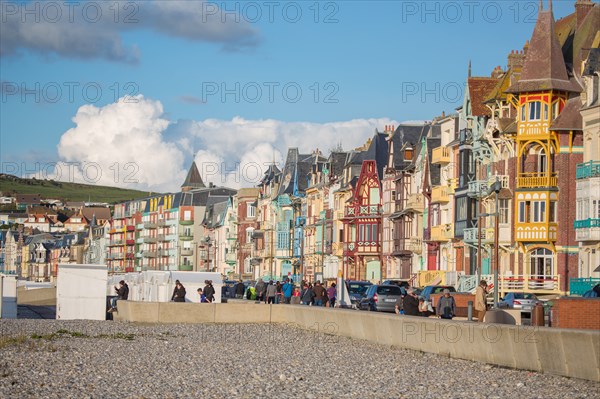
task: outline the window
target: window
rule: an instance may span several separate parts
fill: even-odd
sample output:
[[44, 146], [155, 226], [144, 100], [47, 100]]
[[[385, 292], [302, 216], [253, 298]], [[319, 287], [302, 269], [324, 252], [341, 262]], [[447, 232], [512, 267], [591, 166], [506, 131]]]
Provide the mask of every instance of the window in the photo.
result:
[[544, 104], [544, 120], [548, 120], [548, 104]]
[[255, 213], [256, 209], [253, 203], [248, 202], [247, 205], [247, 217], [251, 218], [255, 217]]
[[546, 221], [546, 202], [544, 201], [533, 201], [533, 213], [532, 217], [533, 221], [537, 223], [544, 222]]
[[532, 121], [536, 121], [541, 119], [541, 114], [540, 116], [541, 108], [541, 102], [538, 101], [534, 101], [529, 103], [529, 120]]
[[510, 222], [509, 219], [509, 208], [510, 204], [508, 199], [499, 199], [498, 203], [499, 205], [499, 223], [501, 223], [505, 224]]
[[377, 242], [378, 240], [378, 226], [377, 224], [373, 224], [371, 225], [372, 231], [371, 238], [371, 242]]
[[552, 118], [554, 118], [558, 117], [559, 113], [559, 101], [557, 101], [553, 103], [552, 108]]
[[365, 233], [365, 225], [361, 224], [359, 227], [359, 242], [363, 242], [364, 241]]
[[404, 151], [404, 160], [407, 161], [411, 161], [413, 158], [413, 149], [411, 148], [406, 148]]
[[523, 105], [521, 107], [521, 122], [524, 122], [525, 121], [526, 111], [526, 107], [527, 106]]
[[554, 275], [554, 257], [553, 253], [549, 250], [545, 248], [539, 248], [534, 250], [530, 254], [530, 272], [532, 278], [543, 279], [552, 278]]
[[467, 198], [465, 197], [461, 197], [456, 199], [456, 220], [459, 221], [466, 220], [467, 218]]
[[552, 222], [557, 222], [557, 208], [558, 210], [557, 202], [555, 201], [550, 201], [549, 208], [549, 221]]
[[246, 231], [246, 241], [247, 243], [251, 242], [252, 238], [252, 233], [253, 235], [254, 229], [252, 228], [247, 228]]
[[519, 204], [519, 213], [518, 217], [519, 223], [526, 223], [530, 222], [530, 213], [531, 205], [530, 201], [520, 201]]
[[185, 210], [184, 213], [184, 220], [186, 221], [190, 221], [191, 219], [191, 211], [189, 210]]

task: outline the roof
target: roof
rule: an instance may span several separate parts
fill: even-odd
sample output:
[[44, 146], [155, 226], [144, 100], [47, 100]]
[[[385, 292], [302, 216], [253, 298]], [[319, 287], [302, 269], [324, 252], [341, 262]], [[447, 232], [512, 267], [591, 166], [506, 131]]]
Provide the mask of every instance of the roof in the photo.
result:
[[[402, 169], [412, 162], [412, 159], [406, 160], [404, 158], [405, 152], [402, 149], [410, 147], [414, 149], [417, 145], [422, 135], [429, 130], [429, 123], [425, 123], [421, 125], [414, 125], [402, 124], [397, 127], [391, 138], [394, 152], [393, 163], [395, 169]], [[414, 150], [413, 152], [413, 159], [414, 157]]]
[[468, 80], [469, 95], [471, 102], [472, 116], [491, 116], [491, 111], [484, 103], [498, 83], [499, 79], [490, 77], [470, 77]]
[[540, 10], [529, 46], [526, 53], [524, 65], [521, 73], [520, 80], [511, 86], [507, 91], [512, 93], [538, 91], [551, 90], [551, 89], [575, 92], [581, 91], [581, 87], [573, 80], [569, 78], [561, 46], [555, 31], [555, 23], [551, 8], [548, 10]]
[[568, 131], [575, 130], [582, 130], [583, 123], [582, 122], [582, 116], [580, 112], [581, 104], [581, 100], [579, 96], [574, 96], [567, 101], [562, 111], [558, 116], [552, 123], [549, 129], [555, 131], [564, 130]]
[[191, 166], [189, 170], [185, 180], [181, 187], [184, 188], [202, 188], [206, 187], [203, 182], [195, 161], [193, 161]]
[[15, 195], [16, 203], [35, 204], [40, 204], [41, 202], [41, 198], [39, 194], [17, 194]]
[[96, 220], [107, 220], [111, 218], [111, 213], [109, 208], [103, 207], [83, 207], [82, 212], [83, 216], [90, 222], [95, 216]]

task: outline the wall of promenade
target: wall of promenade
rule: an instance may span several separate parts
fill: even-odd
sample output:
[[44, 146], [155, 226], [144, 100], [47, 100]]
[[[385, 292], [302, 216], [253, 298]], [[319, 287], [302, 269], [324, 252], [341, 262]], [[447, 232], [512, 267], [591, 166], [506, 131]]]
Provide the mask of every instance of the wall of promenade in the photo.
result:
[[114, 316], [115, 320], [145, 323], [279, 323], [310, 330], [326, 335], [336, 335], [457, 358], [482, 362], [512, 368], [530, 370], [596, 381], [600, 381], [600, 331], [531, 327], [487, 323], [483, 324], [463, 321], [445, 321], [437, 319], [338, 309], [319, 308], [295, 305], [270, 305], [246, 303], [209, 304], [144, 302], [122, 301], [118, 303], [118, 312]]

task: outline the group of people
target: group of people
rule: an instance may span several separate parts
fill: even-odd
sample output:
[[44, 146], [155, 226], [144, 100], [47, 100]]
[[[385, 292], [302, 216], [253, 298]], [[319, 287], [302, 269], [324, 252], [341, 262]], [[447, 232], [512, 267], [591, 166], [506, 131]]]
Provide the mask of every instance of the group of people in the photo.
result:
[[[279, 280], [275, 282], [271, 279], [268, 283], [261, 280], [258, 281], [255, 287], [249, 287], [246, 291], [246, 298], [250, 300], [255, 299], [258, 301], [262, 301], [268, 304], [278, 304], [282, 303], [286, 304], [290, 304], [294, 291], [294, 283], [287, 277], [282, 284]], [[243, 284], [240, 279], [238, 284]], [[237, 293], [237, 286], [236, 288], [236, 295]]]
[[335, 307], [337, 296], [336, 282], [334, 282], [327, 288], [318, 281], [316, 281], [314, 286], [309, 282], [307, 283], [303, 281], [301, 285], [303, 287], [300, 296], [300, 300], [303, 305], [321, 306], [330, 307]]
[[[395, 309], [396, 314], [402, 314], [412, 316], [419, 316], [428, 317], [434, 314], [433, 309], [423, 296], [418, 296], [414, 288], [408, 288], [405, 295], [399, 297], [396, 302]], [[443, 290], [443, 295], [438, 302], [436, 310], [439, 317], [446, 319], [452, 319], [456, 314], [456, 306], [454, 298], [450, 294], [449, 289]]]
[[[213, 303], [214, 299], [215, 290], [213, 286], [212, 280], [205, 280], [205, 285], [204, 289], [198, 287], [197, 292], [201, 303]], [[177, 302], [185, 302], [186, 290], [182, 283], [178, 280], [176, 280], [174, 290], [170, 301]]]

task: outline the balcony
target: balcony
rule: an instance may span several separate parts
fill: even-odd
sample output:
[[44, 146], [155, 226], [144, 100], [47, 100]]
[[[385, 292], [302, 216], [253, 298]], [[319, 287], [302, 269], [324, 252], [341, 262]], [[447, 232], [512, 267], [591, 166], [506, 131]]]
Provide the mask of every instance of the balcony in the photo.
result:
[[135, 258], [135, 254], [132, 252], [127, 252], [126, 255], [126, 259], [130, 259], [130, 260]]
[[153, 222], [144, 222], [143, 225], [144, 228], [147, 229], [155, 229], [157, 228], [157, 224]]
[[[468, 228], [463, 230], [464, 236], [463, 241], [468, 244], [477, 245], [479, 241], [479, 228]], [[481, 228], [481, 243], [485, 244], [494, 243], [494, 228]]]
[[160, 235], [157, 235], [157, 239], [160, 243], [161, 242], [170, 241], [166, 239], [166, 235], [162, 234], [158, 234]]
[[452, 239], [454, 235], [454, 230], [452, 224], [441, 224], [443, 225], [432, 226], [431, 230], [430, 241], [442, 242], [446, 242]]
[[138, 244], [142, 244], [144, 241], [144, 237], [139, 237], [137, 238], [136, 238], [135, 242]]
[[437, 203], [442, 204], [448, 203], [450, 199], [450, 190], [448, 186], [435, 186], [432, 191], [431, 202], [433, 204]]
[[552, 222], [552, 223], [545, 222], [537, 223], [532, 222], [524, 223], [517, 222], [515, 226], [515, 240], [519, 242], [532, 242], [555, 241], [557, 240], [557, 229], [558, 231], [557, 223]]
[[155, 258], [156, 256], [156, 251], [143, 251], [142, 256], [148, 258]]
[[119, 246], [124, 244], [124, 240], [114, 240], [110, 241], [108, 246]]
[[191, 264], [181, 264], [183, 265], [179, 265], [179, 271], [193, 271], [193, 265]]
[[487, 180], [476, 180], [468, 182], [468, 188], [467, 195], [472, 198], [480, 198], [485, 197], [488, 193], [489, 186]]
[[451, 191], [452, 192], [454, 192], [458, 187], [458, 178], [451, 178], [447, 179], [447, 184]]
[[133, 225], [127, 225], [126, 227], [126, 231], [135, 231], [135, 226]]
[[181, 251], [181, 256], [192, 256], [193, 254], [193, 249], [191, 248], [182, 248]]
[[225, 257], [225, 259], [226, 263], [231, 264], [236, 264], [237, 262], [237, 258], [236, 253], [227, 253]]
[[159, 219], [157, 223], [158, 228], [159, 227], [163, 227], [167, 225], [167, 223], [166, 219]]
[[524, 275], [504, 275], [499, 277], [499, 290], [502, 292], [527, 292], [555, 294], [557, 293], [561, 293], [560, 283], [561, 277], [560, 275], [548, 276]]
[[591, 161], [583, 163], [577, 165], [576, 174], [576, 179], [584, 179], [594, 177], [600, 177], [600, 161]]
[[137, 230], [142, 230], [144, 228], [144, 224], [142, 223], [137, 223], [139, 224], [135, 224], [137, 225], [135, 226]]
[[445, 165], [449, 163], [450, 163], [450, 150], [447, 146], [442, 146], [437, 148], [433, 149], [432, 158], [432, 163], [434, 164], [438, 164]]
[[188, 220], [179, 220], [179, 224], [185, 226], [193, 225], [194, 224], [194, 220], [192, 219]]
[[157, 242], [157, 238], [156, 237], [152, 237], [146, 236], [144, 237], [143, 238], [143, 242], [146, 243], [155, 243]]
[[357, 206], [346, 206], [346, 217], [370, 217], [377, 216], [381, 214], [382, 208], [380, 205], [361, 205]]
[[600, 219], [595, 219], [589, 218], [584, 220], [578, 220], [574, 221], [574, 225], [576, 237], [576, 241], [600, 241]]
[[557, 173], [546, 174], [538, 173], [522, 173], [518, 174], [517, 181], [517, 188], [536, 188], [557, 187]]
[[422, 239], [418, 238], [413, 237], [413, 238], [408, 239], [406, 243], [406, 249], [412, 252], [417, 254], [421, 254], [422, 252]]
[[133, 239], [127, 239], [125, 242], [127, 246], [131, 246], [135, 245], [135, 240]]
[[410, 211], [417, 213], [422, 213], [424, 209], [424, 198], [423, 194], [419, 194], [415, 193], [414, 194], [410, 194], [408, 198], [406, 203], [405, 210]]
[[179, 237], [180, 240], [183, 241], [191, 241], [193, 238], [193, 234], [190, 232], [180, 232]]

